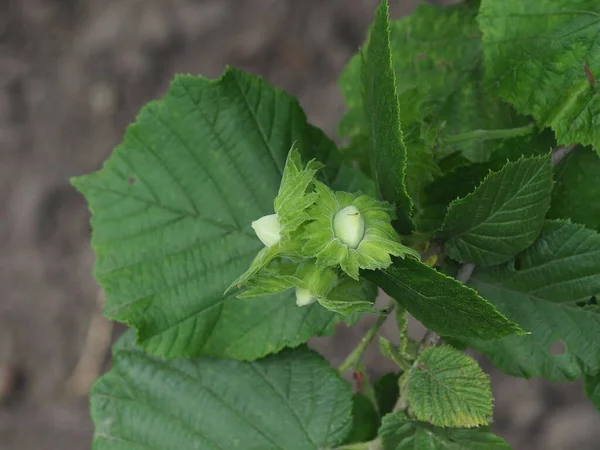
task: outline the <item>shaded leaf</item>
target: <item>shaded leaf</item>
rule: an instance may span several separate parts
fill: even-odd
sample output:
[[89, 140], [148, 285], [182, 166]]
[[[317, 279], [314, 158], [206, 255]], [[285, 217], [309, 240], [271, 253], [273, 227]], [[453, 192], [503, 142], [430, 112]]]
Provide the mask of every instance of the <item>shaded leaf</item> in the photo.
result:
[[600, 374], [593, 376], [586, 374], [584, 380], [585, 382], [584, 387], [586, 395], [590, 400], [594, 404], [600, 413]]
[[316, 449], [337, 445], [350, 430], [352, 401], [350, 388], [330, 367], [322, 357], [305, 348], [285, 351], [252, 363], [207, 358], [167, 361], [150, 355], [134, 347], [120, 344], [115, 352], [112, 370], [103, 376], [94, 386], [91, 393], [91, 414], [95, 425], [94, 450], [169, 449], [257, 449]]
[[410, 420], [404, 412], [399, 411], [384, 417], [379, 433], [382, 438], [384, 450], [507, 450], [511, 450], [506, 442], [485, 429], [469, 428], [461, 429], [436, 427], [426, 423]]
[[490, 339], [516, 333], [524, 333], [519, 327], [497, 311], [493, 305], [481, 297], [473, 290], [453, 279], [419, 262], [407, 258], [403, 260], [396, 259], [391, 267], [383, 270], [360, 272], [363, 276], [380, 287], [427, 328], [439, 334], [456, 337], [468, 337]]
[[499, 264], [509, 260], [533, 243], [541, 231], [549, 206], [552, 187], [552, 173], [549, 155], [544, 157], [523, 158], [515, 162], [509, 162], [500, 171], [491, 173], [485, 179], [472, 193], [450, 204], [442, 228], [442, 234], [447, 238], [445, 249], [448, 255], [459, 262], [470, 262], [483, 266]]
[[553, 191], [549, 216], [555, 218], [568, 218], [575, 222], [596, 230], [600, 230], [600, 175], [600, 157], [590, 147], [585, 148], [578, 148], [567, 156], [555, 169], [555, 183]]
[[420, 355], [408, 374], [407, 389], [407, 400], [412, 414], [418, 420], [442, 427], [473, 427], [490, 424], [492, 414], [492, 397], [489, 378], [473, 359], [463, 353], [448, 346], [426, 348]]
[[[597, 338], [600, 331], [600, 308], [587, 302], [600, 291], [600, 237], [597, 233], [582, 226], [560, 221], [547, 221], [541, 234], [537, 241], [510, 263], [497, 267], [476, 269], [468, 284], [473, 287], [509, 318], [531, 333], [525, 336], [508, 336], [498, 340], [488, 341], [470, 340], [469, 344], [487, 355], [494, 364], [508, 374], [527, 378], [537, 376], [557, 381], [575, 380], [585, 372], [595, 373], [600, 370], [600, 342]], [[552, 349], [553, 345], [558, 345], [558, 352]]]
[[344, 444], [358, 443], [373, 440], [377, 435], [377, 431], [379, 427], [379, 417], [371, 401], [364, 395], [360, 393], [355, 393], [352, 398], [352, 428], [348, 437], [344, 440]]

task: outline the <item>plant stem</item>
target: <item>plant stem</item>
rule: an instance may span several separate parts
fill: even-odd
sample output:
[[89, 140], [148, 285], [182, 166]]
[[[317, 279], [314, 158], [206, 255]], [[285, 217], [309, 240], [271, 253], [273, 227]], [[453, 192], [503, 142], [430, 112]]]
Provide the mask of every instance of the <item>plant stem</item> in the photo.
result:
[[555, 166], [563, 160], [576, 146], [577, 145], [569, 145], [571, 146], [567, 146], [557, 147], [557, 148], [553, 150], [551, 160], [552, 158], [552, 166]]
[[522, 127], [508, 129], [486, 130], [480, 129], [450, 136], [449, 136], [443, 140], [447, 143], [457, 143], [474, 140], [484, 140], [501, 139], [519, 136], [529, 135], [533, 130], [535, 125], [532, 123]]
[[461, 282], [462, 284], [466, 284], [470, 278], [475, 268], [475, 264], [473, 263], [464, 263], [459, 269], [455, 277], [457, 281]]
[[391, 303], [387, 310], [379, 316], [363, 337], [357, 346], [340, 365], [338, 369], [338, 373], [341, 374], [347, 370], [357, 365], [360, 361], [367, 347], [372, 341], [390, 313], [394, 310], [395, 304]]

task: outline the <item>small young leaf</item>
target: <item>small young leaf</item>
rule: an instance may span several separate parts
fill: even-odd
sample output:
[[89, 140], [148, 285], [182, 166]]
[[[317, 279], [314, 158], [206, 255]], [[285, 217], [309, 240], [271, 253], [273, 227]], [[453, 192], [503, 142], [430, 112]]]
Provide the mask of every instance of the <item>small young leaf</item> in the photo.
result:
[[490, 303], [482, 298], [473, 290], [466, 287], [454, 279], [410, 258], [404, 260], [396, 259], [393, 265], [384, 270], [360, 272], [363, 276], [380, 287], [427, 328], [440, 334], [455, 337], [468, 337], [486, 339], [492, 339], [516, 333], [523, 334], [523, 330], [504, 316]]
[[138, 449], [204, 449], [211, 450], [234, 449], [254, 450], [281, 449], [318, 449], [337, 445], [345, 438], [351, 427], [352, 395], [348, 384], [341, 380], [322, 357], [305, 348], [288, 350], [252, 363], [207, 358], [167, 361], [150, 355], [134, 347], [120, 344], [115, 351], [112, 369], [95, 384], [91, 393], [91, 413], [95, 427], [94, 450]]
[[479, 21], [482, 30], [487, 76], [501, 96], [513, 104], [520, 113], [533, 116], [541, 125], [552, 127], [560, 144], [582, 143], [600, 149], [600, 99], [597, 94], [598, 90], [594, 77], [600, 75], [600, 50], [597, 45], [600, 31], [600, 4], [595, 0], [580, 0], [576, 4], [562, 0], [523, 1], [519, 0], [482, 0]]
[[552, 186], [552, 171], [549, 155], [544, 157], [523, 158], [515, 162], [509, 162], [500, 171], [491, 173], [472, 193], [451, 203], [442, 226], [442, 234], [447, 237], [445, 248], [449, 256], [460, 262], [470, 262], [483, 266], [499, 264], [509, 260], [533, 243], [541, 231], [550, 202]]
[[400, 375], [399, 373], [389, 372], [374, 381], [373, 388], [377, 402], [380, 415], [386, 415], [392, 411], [398, 399], [400, 391], [399, 388], [399, 379]]
[[558, 218], [568, 218], [575, 222], [600, 231], [600, 156], [587, 146], [586, 148], [578, 148], [566, 157], [555, 169], [555, 178], [556, 182], [553, 190], [549, 217]]
[[566, 381], [578, 378], [585, 372], [594, 373], [600, 371], [600, 341], [598, 335], [600, 328], [600, 308], [589, 301], [600, 291], [600, 234], [579, 225], [560, 221], [547, 221], [538, 240], [513, 261], [502, 266], [475, 270], [469, 284], [507, 316], [532, 333], [526, 336], [511, 336], [491, 341], [468, 340], [469, 345], [486, 354], [497, 367], [511, 375], [529, 378], [535, 376], [557, 381]]
[[491, 420], [493, 401], [488, 377], [473, 359], [463, 353], [448, 346], [426, 348], [419, 356], [416, 363], [409, 372], [407, 386], [407, 400], [411, 411], [416, 419], [442, 427], [451, 427], [458, 428], [475, 427], [489, 424]]
[[380, 424], [379, 417], [371, 401], [364, 395], [360, 393], [354, 393], [352, 400], [353, 404], [352, 409], [352, 427], [349, 435], [344, 441], [344, 445], [369, 441], [375, 438]]
[[426, 423], [411, 420], [402, 410], [383, 417], [382, 425], [378, 432], [382, 439], [384, 450], [506, 450], [510, 450], [510, 446], [505, 441], [485, 429], [469, 428], [460, 429], [435, 427]]
[[403, 142], [398, 101], [396, 91], [396, 82], [391, 60], [388, 0], [383, 0], [377, 11], [370, 33], [369, 45], [363, 55], [364, 59], [361, 74], [365, 112], [368, 123], [372, 146], [371, 165], [374, 177], [383, 199], [396, 205], [402, 232], [408, 232], [413, 227], [410, 218], [412, 211], [412, 202], [406, 191], [406, 148]]
[[600, 413], [600, 373], [593, 376], [586, 374], [584, 380], [584, 387], [586, 395], [590, 400], [594, 404]]
[[460, 154], [456, 153], [440, 162], [444, 169], [444, 175], [438, 178], [424, 188], [423, 199], [420, 203], [420, 209], [415, 216], [415, 222], [420, 232], [436, 232], [441, 227], [449, 205], [455, 200], [466, 196], [474, 190], [489, 175], [490, 171], [499, 171], [509, 161], [516, 161], [524, 156], [537, 156], [546, 155], [556, 144], [552, 131], [544, 131], [538, 134], [511, 140], [500, 146], [492, 153], [489, 161], [477, 163], [472, 163], [460, 158]]
[[[273, 212], [273, 202], [278, 192], [287, 155], [294, 142], [306, 161], [316, 157], [335, 162], [337, 151], [334, 144], [319, 130], [309, 125], [297, 101], [262, 80], [235, 69], [228, 69], [219, 80], [188, 76], [177, 76], [163, 100], [151, 103], [142, 109], [135, 124], [129, 127], [124, 139], [100, 171], [73, 180], [74, 185], [84, 194], [92, 211], [92, 245], [96, 255], [95, 276], [106, 292], [106, 316], [136, 328], [139, 345], [151, 352], [167, 357], [208, 355], [249, 360], [304, 342], [311, 336], [333, 333], [333, 324], [342, 318], [316, 305], [298, 309], [291, 294], [272, 296], [259, 302], [248, 302], [223, 293], [229, 284], [249, 266], [252, 259], [263, 246], [251, 228], [251, 222]], [[338, 167], [334, 164], [323, 170], [323, 178], [335, 178]]]

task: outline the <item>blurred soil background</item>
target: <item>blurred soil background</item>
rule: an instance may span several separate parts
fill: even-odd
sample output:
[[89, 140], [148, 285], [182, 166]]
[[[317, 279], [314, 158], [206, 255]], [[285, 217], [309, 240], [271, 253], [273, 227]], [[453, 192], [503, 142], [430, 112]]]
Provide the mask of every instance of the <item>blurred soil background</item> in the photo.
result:
[[[363, 39], [378, 1], [371, 0], [0, 0], [0, 450], [89, 450], [93, 431], [85, 395], [77, 396], [67, 389], [67, 383], [82, 353], [99, 290], [92, 277], [93, 257], [89, 244], [89, 215], [84, 200], [68, 183], [68, 177], [99, 168], [143, 104], [164, 94], [172, 75], [183, 72], [217, 77], [228, 63], [262, 76], [273, 84], [298, 97], [312, 123], [325, 129], [332, 137], [344, 107], [335, 81]], [[496, 404], [494, 429], [519, 450], [591, 450], [600, 448], [600, 417], [585, 399], [580, 384], [563, 385], [509, 378], [482, 363], [492, 375]], [[338, 364], [357, 340], [357, 331], [342, 329], [335, 339], [317, 339], [315, 345]], [[373, 350], [366, 356], [373, 374], [382, 374], [391, 367]], [[391, 0], [393, 16], [398, 17], [414, 9], [415, 0]]]

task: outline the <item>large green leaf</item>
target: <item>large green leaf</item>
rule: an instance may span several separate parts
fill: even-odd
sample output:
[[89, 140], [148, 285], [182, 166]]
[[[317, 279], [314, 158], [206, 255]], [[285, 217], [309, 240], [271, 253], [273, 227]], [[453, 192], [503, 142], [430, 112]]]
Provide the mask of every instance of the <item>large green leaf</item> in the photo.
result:
[[[501, 139], [489, 140], [489, 135], [480, 131], [509, 129], [526, 124], [527, 120], [517, 117], [513, 109], [490, 93], [483, 82], [483, 56], [481, 48], [481, 35], [476, 19], [479, 1], [467, 1], [458, 5], [444, 8], [421, 3], [412, 15], [391, 23], [390, 35], [391, 53], [396, 78], [397, 92], [400, 96], [401, 114], [408, 108], [417, 112], [411, 120], [424, 121], [434, 129], [442, 144], [443, 152], [461, 151], [471, 159], [479, 161], [487, 159]], [[368, 130], [360, 89], [361, 58], [358, 54], [350, 62], [340, 79], [340, 85], [349, 109], [339, 125], [340, 136], [353, 138], [352, 148], [364, 148], [364, 137]], [[417, 95], [410, 99], [403, 96], [412, 89]], [[400, 117], [406, 133], [407, 117]], [[410, 145], [409, 149], [408, 176], [411, 163]], [[366, 42], [366, 48], [372, 43]]]
[[384, 417], [379, 433], [382, 438], [384, 450], [511, 450], [505, 441], [484, 429], [471, 428], [459, 429], [437, 427], [409, 419], [404, 412], [399, 411]]
[[582, 224], [600, 231], [600, 157], [590, 147], [577, 149], [569, 154], [555, 169], [555, 177], [556, 181], [553, 191], [549, 216], [557, 218], [570, 218], [573, 222]]
[[499, 94], [510, 102], [523, 114], [531, 115], [542, 125], [552, 127], [560, 144], [580, 143], [600, 148], [600, 99], [597, 94], [597, 87], [591, 77], [600, 75], [600, 20], [600, 3], [595, 0], [579, 0], [575, 1], [553, 0], [527, 1], [517, 0], [482, 0], [479, 20], [482, 30], [487, 76], [496, 87]]
[[376, 183], [383, 199], [396, 205], [402, 231], [409, 232], [412, 226], [410, 219], [412, 211], [412, 202], [406, 191], [406, 151], [400, 126], [400, 115], [396, 89], [396, 84], [391, 57], [389, 29], [389, 9], [387, 0], [383, 0], [376, 12], [375, 20], [370, 31], [370, 44], [363, 54], [361, 75], [363, 99], [371, 144], [371, 166]]
[[[296, 100], [255, 77], [230, 68], [219, 80], [178, 75], [163, 100], [151, 103], [143, 108], [135, 124], [129, 127], [123, 141], [100, 171], [74, 180], [74, 185], [86, 196], [92, 213], [92, 245], [96, 254], [95, 276], [106, 291], [106, 315], [112, 319], [129, 324], [136, 329], [138, 342], [144, 349], [166, 357], [209, 355], [251, 360], [279, 350], [286, 345], [296, 346], [314, 335], [330, 334], [340, 317], [315, 304], [304, 308], [296, 307], [292, 293], [248, 301], [222, 295], [227, 286], [245, 270], [262, 245], [250, 227], [251, 221], [272, 212], [287, 154], [294, 142], [306, 159], [314, 157], [334, 163], [340, 160], [334, 145], [321, 132], [308, 124]], [[334, 183], [336, 166], [332, 164], [323, 175]]]
[[256, 450], [279, 449], [315, 450], [338, 444], [350, 430], [351, 422], [352, 394], [349, 385], [339, 378], [322, 357], [304, 347], [282, 352], [254, 362], [242, 362], [209, 358], [165, 360], [150, 355], [132, 346], [121, 345], [115, 351], [112, 369], [95, 384], [91, 393], [91, 412], [95, 427], [93, 450], [134, 450], [231, 449]]
[[524, 336], [509, 336], [493, 341], [470, 341], [470, 345], [486, 354], [497, 367], [511, 375], [525, 377], [540, 376], [551, 380], [564, 381], [578, 378], [584, 371], [594, 373], [600, 370], [600, 307], [583, 304], [600, 291], [600, 235], [579, 225], [557, 221], [547, 221], [538, 240], [513, 261], [503, 266], [475, 270], [470, 283], [481, 295], [490, 301], [503, 313], [532, 334]]
[[363, 276], [376, 284], [392, 297], [427, 328], [440, 334], [453, 337], [491, 339], [515, 333], [524, 333], [520, 328], [497, 311], [494, 306], [482, 298], [473, 290], [453, 279], [425, 265], [410, 258], [395, 259], [393, 265], [384, 270], [360, 272]]
[[600, 413], [600, 373], [594, 376], [588, 375], [585, 376], [585, 382], [584, 386], [585, 392], [590, 401], [595, 405]]
[[550, 202], [552, 186], [552, 173], [550, 156], [541, 157], [523, 158], [515, 162], [509, 162], [500, 171], [490, 173], [480, 185], [470, 194], [450, 204], [442, 228], [442, 233], [447, 239], [445, 246], [447, 254], [454, 259], [463, 262], [470, 262], [480, 265], [493, 265], [506, 262], [533, 243], [541, 231]]
[[420, 355], [408, 374], [407, 388], [407, 400], [412, 414], [418, 420], [442, 427], [473, 427], [490, 424], [491, 420], [493, 400], [488, 377], [473, 359], [461, 352], [448, 346], [426, 348]]

